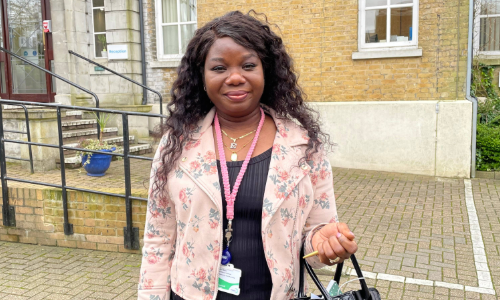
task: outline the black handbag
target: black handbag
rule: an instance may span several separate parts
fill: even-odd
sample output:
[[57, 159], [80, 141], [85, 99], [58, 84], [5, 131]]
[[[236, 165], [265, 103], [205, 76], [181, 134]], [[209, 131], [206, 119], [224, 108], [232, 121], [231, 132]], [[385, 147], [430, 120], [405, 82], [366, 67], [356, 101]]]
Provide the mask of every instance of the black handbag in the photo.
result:
[[[379, 292], [374, 288], [368, 288], [368, 287], [364, 278], [361, 270], [354, 254], [352, 254], [350, 258], [356, 271], [362, 289], [355, 291], [349, 291], [336, 296], [331, 296], [318, 278], [311, 267], [303, 257], [303, 250], [302, 248], [301, 255], [299, 286], [298, 297], [293, 300], [308, 300], [312, 299], [304, 293], [305, 277], [304, 267], [305, 267], [311, 278], [320, 291], [322, 295], [321, 299], [328, 300], [381, 300]], [[334, 278], [335, 282], [340, 285], [340, 280], [343, 267], [343, 263], [338, 263]]]

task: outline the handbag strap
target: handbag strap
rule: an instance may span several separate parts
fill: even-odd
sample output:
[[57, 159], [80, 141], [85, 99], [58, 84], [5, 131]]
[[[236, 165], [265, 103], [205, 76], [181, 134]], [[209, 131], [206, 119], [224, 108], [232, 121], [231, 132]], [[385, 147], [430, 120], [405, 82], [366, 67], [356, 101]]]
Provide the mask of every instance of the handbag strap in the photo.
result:
[[[363, 294], [363, 299], [368, 300], [372, 298], [365, 280], [356, 258], [354, 254], [351, 254], [350, 258], [354, 267], [355, 270], [360, 283]], [[337, 268], [334, 276], [334, 280], [340, 285], [340, 279], [343, 267], [343, 262], [337, 265]]]
[[307, 296], [306, 295], [304, 289], [305, 288], [304, 285], [304, 263], [305, 259], [303, 259], [304, 253], [304, 248], [301, 249], [300, 260], [299, 286], [298, 296], [299, 298]]
[[[304, 246], [301, 250], [300, 259], [300, 265], [299, 286], [298, 297], [305, 297], [304, 286], [305, 280], [304, 267], [305, 267], [311, 278], [326, 300], [334, 299], [330, 295], [317, 276], [312, 268], [303, 257], [304, 255]], [[351, 254], [350, 258], [356, 271], [361, 287], [362, 292], [362, 296], [364, 300], [371, 300], [372, 298], [358, 262], [354, 254]], [[334, 280], [340, 285], [340, 280], [343, 267], [344, 263], [342, 262], [337, 265], [336, 271], [334, 276]]]

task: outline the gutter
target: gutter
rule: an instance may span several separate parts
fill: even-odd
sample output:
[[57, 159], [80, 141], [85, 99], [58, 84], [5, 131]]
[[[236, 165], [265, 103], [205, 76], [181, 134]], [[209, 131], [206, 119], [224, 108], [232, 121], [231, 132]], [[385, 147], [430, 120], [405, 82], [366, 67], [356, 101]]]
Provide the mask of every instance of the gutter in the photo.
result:
[[[143, 0], [139, 0], [139, 6], [140, 28], [140, 34], [141, 52], [142, 74], [142, 84], [147, 87], [147, 76], [146, 69], [145, 52], [144, 31], [144, 27], [143, 6]], [[144, 87], [143, 90], [143, 96], [142, 105], [146, 105], [147, 103], [147, 91]]]
[[466, 77], [466, 99], [471, 102], [473, 107], [472, 116], [472, 125], [471, 148], [471, 168], [470, 170], [471, 178], [475, 178], [476, 152], [476, 143], [477, 121], [477, 109], [478, 105], [477, 98], [471, 96], [470, 90], [471, 92], [472, 68], [472, 58], [474, 50], [473, 45], [474, 9], [475, 0], [469, 0], [469, 17], [468, 40], [467, 70]]

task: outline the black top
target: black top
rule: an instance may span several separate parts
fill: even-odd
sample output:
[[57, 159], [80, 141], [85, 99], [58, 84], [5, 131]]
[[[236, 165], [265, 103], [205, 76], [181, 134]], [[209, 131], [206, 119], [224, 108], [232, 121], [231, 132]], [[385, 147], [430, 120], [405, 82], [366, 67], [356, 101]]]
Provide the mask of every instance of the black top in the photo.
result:
[[[257, 156], [251, 158], [245, 174], [239, 188], [235, 202], [235, 214], [233, 222], [233, 237], [230, 247], [232, 258], [231, 264], [242, 271], [242, 276], [240, 280], [240, 295], [236, 296], [223, 292], [218, 292], [216, 300], [243, 300], [270, 299], [272, 284], [271, 275], [266, 260], [264, 252], [261, 232], [263, 200], [272, 152], [272, 148]], [[232, 189], [242, 165], [243, 161], [227, 162], [230, 184]], [[226, 208], [227, 204], [224, 193], [220, 162], [217, 160], [223, 205], [223, 229], [227, 229]], [[176, 300], [184, 300], [172, 292], [171, 299]]]

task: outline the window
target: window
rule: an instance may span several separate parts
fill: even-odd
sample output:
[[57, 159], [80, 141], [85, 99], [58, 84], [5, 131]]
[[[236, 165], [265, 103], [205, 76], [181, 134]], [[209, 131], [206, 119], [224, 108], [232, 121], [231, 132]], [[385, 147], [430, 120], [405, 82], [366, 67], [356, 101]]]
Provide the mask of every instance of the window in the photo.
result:
[[359, 35], [358, 39], [359, 49], [368, 50], [379, 50], [383, 48], [401, 47], [402, 48], [416, 48], [418, 39], [418, 0], [360, 0], [359, 13], [360, 11], [359, 26]]
[[165, 60], [180, 59], [185, 51], [188, 43], [194, 34], [197, 26], [197, 9], [196, 0], [156, 0], [157, 21], [157, 43], [158, 47], [157, 51], [158, 55], [158, 60]]
[[106, 57], [108, 55], [104, 53], [104, 56], [103, 56], [103, 52], [105, 52], [107, 47], [106, 37], [105, 14], [104, 0], [92, 0], [93, 12], [92, 16], [93, 16], [94, 37], [94, 41], [95, 57], [97, 58], [101, 57]]
[[474, 37], [476, 41], [476, 50], [478, 49], [483, 54], [500, 54], [500, 0], [481, 0], [478, 8], [476, 5], [476, 12], [479, 12], [479, 18], [476, 18], [476, 33], [479, 32], [479, 38]]

